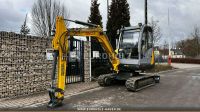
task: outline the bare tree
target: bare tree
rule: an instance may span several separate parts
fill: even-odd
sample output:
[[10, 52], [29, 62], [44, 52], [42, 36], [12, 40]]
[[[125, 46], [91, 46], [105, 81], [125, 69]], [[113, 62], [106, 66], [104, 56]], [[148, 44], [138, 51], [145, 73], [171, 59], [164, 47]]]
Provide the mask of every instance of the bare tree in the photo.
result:
[[27, 25], [27, 13], [23, 24], [21, 27], [20, 33], [24, 35], [25, 35], [29, 34], [30, 30]]
[[165, 39], [164, 44], [164, 50], [163, 48], [164, 51], [163, 52], [165, 58], [168, 54], [168, 51], [169, 45]]
[[69, 17], [69, 13], [67, 9], [64, 5], [59, 2], [59, 0], [37, 0], [37, 2], [35, 2], [32, 8], [32, 29], [35, 34], [39, 36], [45, 36], [50, 37], [51, 33], [52, 30], [55, 29], [55, 24], [57, 15], [58, 16], [64, 16], [62, 17], [67, 18]]
[[159, 24], [158, 26], [158, 21], [154, 21], [153, 16], [151, 22], [152, 23], [149, 23], [152, 28], [153, 32], [153, 43], [156, 44], [159, 42], [162, 36], [161, 30]]
[[181, 49], [181, 50], [186, 56], [194, 58], [194, 57], [198, 57], [200, 54], [200, 29], [196, 26], [195, 26], [192, 33], [191, 33], [190, 37], [193, 37], [191, 38], [190, 38], [177, 42], [177, 47]]
[[194, 39], [196, 43], [194, 43], [194, 46], [196, 50], [197, 56], [199, 55], [200, 51], [199, 47], [200, 49], [200, 29], [196, 26], [195, 26], [193, 31], [192, 34], [191, 34]]
[[185, 41], [186, 40], [181, 40], [177, 42], [176, 43], [176, 48], [179, 49], [184, 53], [184, 49], [185, 45], [184, 47]]

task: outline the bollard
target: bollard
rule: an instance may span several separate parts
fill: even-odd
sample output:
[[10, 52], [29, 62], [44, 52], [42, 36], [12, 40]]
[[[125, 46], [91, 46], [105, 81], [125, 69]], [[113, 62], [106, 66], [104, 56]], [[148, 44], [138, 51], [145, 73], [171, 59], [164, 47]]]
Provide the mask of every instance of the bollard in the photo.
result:
[[172, 66], [171, 65], [171, 56], [169, 54], [168, 59], [168, 65]]

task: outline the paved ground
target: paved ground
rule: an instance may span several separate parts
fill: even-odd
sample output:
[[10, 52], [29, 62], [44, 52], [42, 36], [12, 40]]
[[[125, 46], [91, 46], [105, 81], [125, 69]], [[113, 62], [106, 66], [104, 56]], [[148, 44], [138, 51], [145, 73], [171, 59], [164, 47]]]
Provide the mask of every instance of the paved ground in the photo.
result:
[[40, 106], [36, 108], [25, 108], [25, 110], [109, 110], [107, 109], [122, 110], [152, 109], [154, 110], [159, 109], [157, 110], [164, 109], [171, 109], [173, 110], [178, 108], [181, 109], [199, 109], [200, 111], [200, 68], [187, 68], [183, 69], [179, 69], [162, 73], [161, 74], [161, 83], [157, 85], [143, 90], [135, 93], [133, 92], [128, 92], [124, 86], [120, 85], [104, 88], [100, 87], [95, 90], [65, 98], [63, 106], [55, 109], [50, 109], [46, 108], [46, 105]]
[[176, 63], [172, 63], [171, 65], [176, 68], [182, 69], [189, 68], [195, 68], [199, 67], [200, 69], [200, 64], [188, 64]]
[[180, 68], [178, 69], [164, 72], [160, 73], [161, 77], [161, 83], [157, 85], [143, 90], [135, 93], [127, 91], [123, 84], [105, 88], [99, 87], [97, 83], [94, 82], [90, 83], [83, 83], [68, 85], [68, 89], [65, 94], [66, 96], [63, 106], [55, 109], [50, 109], [46, 108], [46, 105], [49, 100], [48, 94], [41, 94], [13, 99], [7, 100], [0, 100], [0, 110], [128, 110], [154, 109], [152, 110], [159, 109], [157, 110], [164, 109], [175, 109], [178, 107], [185, 110], [186, 108], [190, 110], [193, 109], [200, 109], [200, 95], [200, 65], [180, 64], [172, 64], [173, 67]]
[[[32, 95], [11, 99], [1, 99], [0, 102], [0, 110], [11, 110], [9, 109], [15, 110], [17, 108], [38, 107], [39, 105], [46, 104], [49, 100], [48, 92], [47, 91], [39, 94]], [[75, 94], [80, 93], [84, 91], [86, 91], [100, 86], [95, 82], [88, 82], [86, 83], [76, 83], [67, 85], [67, 91], [65, 93], [65, 97], [68, 97]]]

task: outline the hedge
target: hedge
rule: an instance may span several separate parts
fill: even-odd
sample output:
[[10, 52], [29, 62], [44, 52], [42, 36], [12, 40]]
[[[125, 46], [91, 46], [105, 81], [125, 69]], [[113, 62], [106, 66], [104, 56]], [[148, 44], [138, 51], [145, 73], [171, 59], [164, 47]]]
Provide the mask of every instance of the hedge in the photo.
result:
[[200, 64], [200, 59], [184, 58], [173, 58], [172, 61], [174, 63], [185, 63], [196, 64]]

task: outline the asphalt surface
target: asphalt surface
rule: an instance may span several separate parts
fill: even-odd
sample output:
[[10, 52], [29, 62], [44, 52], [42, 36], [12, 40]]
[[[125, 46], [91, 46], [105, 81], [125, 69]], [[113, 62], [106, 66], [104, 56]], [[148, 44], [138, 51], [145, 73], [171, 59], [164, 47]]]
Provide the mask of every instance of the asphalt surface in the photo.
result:
[[46, 107], [46, 104], [42, 106], [34, 108], [27, 108], [22, 110], [56, 110], [147, 110], [160, 110], [164, 109], [173, 110], [200, 110], [200, 68], [191, 68], [187, 69], [180, 69], [163, 73], [160, 74], [161, 78], [160, 83], [156, 85], [142, 90], [138, 92], [128, 92], [123, 84], [104, 88], [102, 87], [96, 89], [88, 92], [73, 96], [64, 99], [63, 106], [55, 109], [50, 109]]

